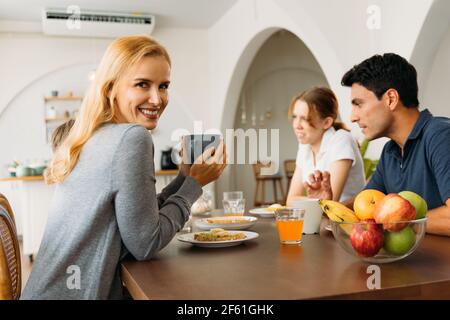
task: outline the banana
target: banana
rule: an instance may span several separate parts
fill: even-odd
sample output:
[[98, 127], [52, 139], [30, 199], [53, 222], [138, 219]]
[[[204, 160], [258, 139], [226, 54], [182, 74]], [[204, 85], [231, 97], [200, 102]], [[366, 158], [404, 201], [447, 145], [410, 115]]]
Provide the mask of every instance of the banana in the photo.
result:
[[342, 218], [341, 218], [338, 216], [334, 214], [335, 213], [329, 210], [325, 210], [323, 207], [322, 209], [332, 221], [341, 222], [343, 222]]
[[338, 202], [330, 200], [319, 200], [319, 203], [322, 209], [327, 215], [331, 220], [338, 222], [359, 222], [359, 220], [355, 213], [344, 205]]
[[[319, 200], [319, 203], [322, 209], [332, 221], [341, 222], [348, 222], [350, 223], [359, 221], [359, 219], [353, 211], [342, 204], [338, 202], [330, 200]], [[351, 224], [339, 224], [340, 228], [348, 235], [350, 235], [353, 227]]]

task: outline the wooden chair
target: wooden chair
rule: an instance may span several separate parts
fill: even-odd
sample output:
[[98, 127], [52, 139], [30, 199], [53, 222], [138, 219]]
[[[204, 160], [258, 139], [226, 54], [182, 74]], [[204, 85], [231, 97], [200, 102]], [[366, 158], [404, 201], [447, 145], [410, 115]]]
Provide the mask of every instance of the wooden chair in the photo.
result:
[[296, 160], [294, 159], [286, 159], [288, 160], [284, 160], [284, 168], [285, 174], [287, 181], [287, 186], [286, 190], [289, 190], [290, 185], [292, 178], [293, 177], [296, 165]]
[[[254, 206], [256, 207], [264, 205], [269, 205], [275, 203], [285, 204], [284, 203], [285, 196], [282, 184], [282, 176], [277, 174], [278, 175], [261, 175], [261, 169], [265, 167], [270, 167], [271, 162], [264, 164], [258, 161], [258, 162], [253, 164], [253, 168], [254, 174], [256, 181], [256, 187], [254, 197]], [[272, 202], [266, 201], [265, 194], [265, 183], [268, 182], [270, 183], [272, 181], [273, 185], [274, 199]], [[281, 199], [278, 198], [277, 191], [279, 185], [280, 191]], [[259, 194], [260, 189], [261, 191], [261, 198]]]
[[15, 226], [15, 220], [13, 212], [11, 207], [7, 199], [4, 195], [0, 193], [0, 206], [2, 206], [9, 214]]
[[21, 292], [21, 261], [19, 244], [14, 220], [11, 208], [6, 198], [0, 193], [0, 300], [18, 300]]

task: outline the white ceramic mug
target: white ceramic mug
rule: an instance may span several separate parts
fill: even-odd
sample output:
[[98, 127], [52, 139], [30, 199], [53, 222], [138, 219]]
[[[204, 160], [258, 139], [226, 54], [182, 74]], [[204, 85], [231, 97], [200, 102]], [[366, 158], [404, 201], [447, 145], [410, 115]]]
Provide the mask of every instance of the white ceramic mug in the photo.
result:
[[306, 198], [302, 199], [293, 200], [291, 204], [292, 207], [297, 208], [304, 209], [305, 211], [304, 219], [303, 234], [312, 234], [319, 233], [322, 216], [323, 212], [319, 204], [318, 199], [311, 199]]

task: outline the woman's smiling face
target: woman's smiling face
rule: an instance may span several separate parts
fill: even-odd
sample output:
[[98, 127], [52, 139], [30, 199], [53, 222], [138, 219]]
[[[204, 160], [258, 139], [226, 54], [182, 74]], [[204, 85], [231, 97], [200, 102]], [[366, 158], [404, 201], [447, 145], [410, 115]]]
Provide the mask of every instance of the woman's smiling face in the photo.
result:
[[136, 123], [141, 125], [150, 130], [155, 128], [161, 115], [168, 103], [168, 89], [170, 81], [170, 73], [171, 69], [169, 64], [165, 57], [161, 56], [147, 56], [143, 58], [124, 75], [118, 84], [117, 101], [118, 106], [116, 120], [117, 123]]

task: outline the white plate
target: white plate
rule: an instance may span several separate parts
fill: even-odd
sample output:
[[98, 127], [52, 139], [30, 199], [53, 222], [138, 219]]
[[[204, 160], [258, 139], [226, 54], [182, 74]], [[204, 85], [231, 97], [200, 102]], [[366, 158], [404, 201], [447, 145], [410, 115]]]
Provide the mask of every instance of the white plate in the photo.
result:
[[217, 241], [202, 241], [194, 240], [194, 234], [196, 233], [180, 234], [176, 239], [182, 242], [190, 243], [196, 246], [202, 247], [213, 248], [226, 247], [235, 246], [247, 241], [258, 238], [259, 234], [254, 232], [246, 231], [228, 231], [231, 233], [244, 233], [247, 237], [244, 239], [235, 240]]
[[194, 216], [209, 216], [211, 213], [211, 211], [197, 212], [192, 212], [191, 210], [191, 215]]
[[265, 208], [255, 208], [250, 210], [249, 209], [249, 213], [261, 216], [262, 217], [274, 217], [275, 215], [275, 213], [271, 211], [269, 211]]
[[[203, 230], [209, 230], [213, 228], [221, 228], [227, 230], [241, 230], [249, 228], [257, 223], [258, 218], [249, 216], [217, 216], [213, 217], [200, 219], [195, 221], [196, 226]], [[245, 222], [227, 223], [211, 223], [207, 220], [220, 220], [235, 220], [237, 219], [242, 220], [246, 220]]]

